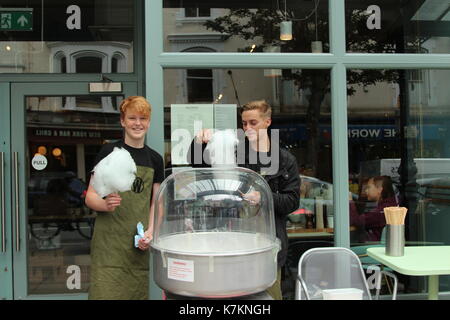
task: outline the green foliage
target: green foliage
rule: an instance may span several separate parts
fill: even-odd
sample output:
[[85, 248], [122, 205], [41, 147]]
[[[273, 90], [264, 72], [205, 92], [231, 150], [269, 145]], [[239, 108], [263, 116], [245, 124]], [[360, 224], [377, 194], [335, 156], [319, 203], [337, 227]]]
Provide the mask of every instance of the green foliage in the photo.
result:
[[[267, 46], [281, 46], [281, 52], [311, 52], [310, 43], [318, 39], [322, 41], [324, 52], [329, 52], [328, 20], [321, 17], [317, 20], [317, 31], [312, 19], [301, 21], [293, 20], [293, 31], [294, 39], [290, 41], [279, 41], [279, 25], [285, 18], [279, 11], [267, 9], [230, 9], [229, 13], [216, 19], [205, 22], [206, 29], [226, 34], [230, 37], [235, 37], [246, 40], [253, 40], [256, 46], [252, 52], [263, 52]], [[385, 33], [374, 30], [369, 30], [366, 25], [368, 15], [362, 10], [354, 10], [347, 18], [347, 48], [348, 52], [387, 53], [393, 53], [397, 50], [394, 38], [387, 37]], [[314, 69], [314, 70], [302, 69], [304, 70], [287, 71], [283, 73], [283, 79], [288, 80], [294, 80], [295, 85], [300, 89], [317, 89], [321, 88], [327, 93], [330, 89], [330, 71]], [[360, 85], [365, 86], [374, 85], [379, 82], [398, 82], [398, 71], [390, 70], [349, 70], [347, 74], [348, 88], [348, 94], [353, 95], [356, 91], [353, 85]], [[238, 52], [249, 52], [251, 47], [247, 46], [242, 48], [238, 48]], [[293, 18], [293, 13], [288, 13], [288, 17]]]

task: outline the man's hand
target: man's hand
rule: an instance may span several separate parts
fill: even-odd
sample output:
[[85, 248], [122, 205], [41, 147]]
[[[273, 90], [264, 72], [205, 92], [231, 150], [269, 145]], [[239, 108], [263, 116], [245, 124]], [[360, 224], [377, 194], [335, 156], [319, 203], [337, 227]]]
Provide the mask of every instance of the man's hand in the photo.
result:
[[119, 206], [122, 200], [119, 194], [115, 193], [114, 193], [107, 195], [105, 199], [107, 210], [107, 211], [112, 212], [116, 209], [115, 208]]
[[151, 240], [152, 240], [152, 233], [150, 230], [146, 230], [144, 234], [144, 238], [141, 238], [138, 242], [138, 248], [143, 251], [145, 251], [149, 249]]
[[256, 191], [251, 191], [251, 192], [244, 194], [241, 191], [241, 195], [243, 199], [247, 201], [252, 205], [256, 205], [260, 203], [261, 197], [260, 192]]
[[195, 142], [199, 144], [204, 143], [208, 143], [210, 140], [213, 134], [213, 133], [212, 129], [201, 129], [197, 134], [195, 138]]

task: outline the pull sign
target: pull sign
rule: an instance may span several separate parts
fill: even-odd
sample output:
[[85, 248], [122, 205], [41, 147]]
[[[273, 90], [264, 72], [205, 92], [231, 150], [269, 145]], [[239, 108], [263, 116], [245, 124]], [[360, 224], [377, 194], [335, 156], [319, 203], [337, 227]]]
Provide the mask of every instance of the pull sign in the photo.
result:
[[48, 163], [46, 157], [40, 154], [37, 154], [33, 157], [32, 162], [32, 167], [37, 170], [41, 170], [45, 169]]
[[93, 82], [89, 83], [89, 92], [92, 93], [103, 93], [107, 92], [120, 93], [122, 92], [122, 83], [120, 82]]

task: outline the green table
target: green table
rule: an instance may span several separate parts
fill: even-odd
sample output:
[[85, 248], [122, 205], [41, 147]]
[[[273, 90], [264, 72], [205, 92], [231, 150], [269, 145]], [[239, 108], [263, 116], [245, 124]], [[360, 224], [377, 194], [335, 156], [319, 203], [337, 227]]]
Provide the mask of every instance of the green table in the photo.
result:
[[428, 300], [437, 300], [439, 292], [439, 275], [446, 275], [450, 274], [450, 246], [411, 246], [409, 247], [405, 247], [404, 256], [398, 257], [386, 256], [384, 247], [375, 247], [367, 249], [367, 255], [396, 271], [402, 274], [414, 276], [428, 276]]

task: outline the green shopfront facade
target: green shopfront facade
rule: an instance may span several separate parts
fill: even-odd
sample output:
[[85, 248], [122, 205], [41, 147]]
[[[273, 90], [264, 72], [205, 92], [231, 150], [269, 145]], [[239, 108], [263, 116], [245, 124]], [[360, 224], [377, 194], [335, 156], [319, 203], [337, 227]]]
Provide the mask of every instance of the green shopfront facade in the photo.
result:
[[[372, 175], [389, 175], [394, 183], [398, 202], [409, 209], [406, 240], [422, 244], [449, 244], [448, 230], [450, 223], [449, 170], [450, 147], [450, 96], [446, 87], [450, 76], [450, 31], [448, 5], [442, 7], [429, 0], [402, 1], [304, 0], [227, 1], [226, 5], [216, 0], [194, 1], [159, 0], [145, 1], [22, 1], [1, 0], [0, 15], [9, 14], [12, 8], [33, 8], [33, 31], [16, 31], [3, 19], [0, 34], [0, 159], [1, 163], [0, 274], [0, 299], [86, 299], [89, 286], [89, 243], [95, 217], [83, 204], [58, 193], [58, 183], [87, 185], [94, 155], [105, 141], [119, 138], [117, 106], [125, 95], [145, 95], [153, 106], [152, 120], [146, 143], [165, 157], [166, 168], [183, 166], [172, 154], [171, 131], [175, 128], [171, 116], [173, 104], [225, 104], [239, 106], [250, 100], [267, 99], [273, 107], [273, 129], [279, 129], [281, 142], [297, 157], [301, 175], [317, 178], [328, 191], [319, 198], [311, 196], [313, 210], [326, 199], [326, 224], [314, 226], [315, 232], [292, 237], [291, 272], [300, 254], [309, 247], [334, 245], [351, 248], [366, 243], [361, 226], [353, 226], [349, 216], [349, 190], [361, 200], [364, 181]], [[403, 298], [426, 298], [425, 279], [400, 277], [399, 295]], [[279, 40], [280, 22], [292, 21], [292, 40]], [[46, 169], [38, 171], [31, 161], [41, 154], [47, 159]], [[442, 299], [450, 290], [450, 280], [441, 276]], [[292, 282], [287, 271], [284, 284], [286, 298], [290, 297]], [[161, 290], [151, 281], [151, 299], [161, 299]], [[110, 82], [121, 83], [121, 91], [110, 91]], [[305, 228], [289, 220], [288, 228], [295, 230]], [[89, 86], [101, 82], [97, 91]], [[371, 203], [361, 202], [367, 209]]]

